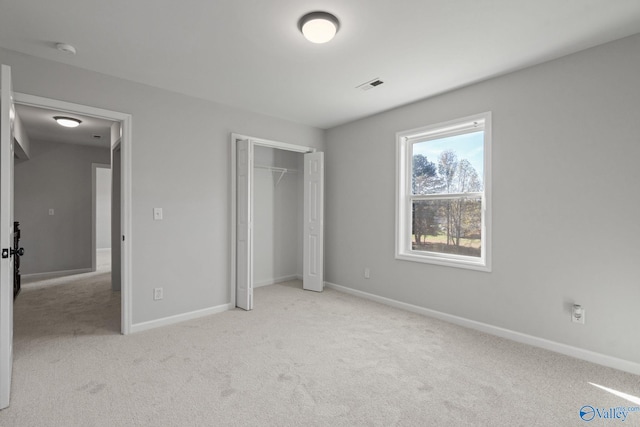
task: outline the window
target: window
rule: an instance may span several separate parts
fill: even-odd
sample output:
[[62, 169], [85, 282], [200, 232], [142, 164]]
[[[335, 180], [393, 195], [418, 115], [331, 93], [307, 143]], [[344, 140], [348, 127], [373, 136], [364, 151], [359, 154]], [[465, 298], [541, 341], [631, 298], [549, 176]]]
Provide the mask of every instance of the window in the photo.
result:
[[490, 165], [491, 113], [477, 115], [404, 132], [397, 133], [397, 207], [396, 230], [396, 258], [405, 260], [490, 271]]

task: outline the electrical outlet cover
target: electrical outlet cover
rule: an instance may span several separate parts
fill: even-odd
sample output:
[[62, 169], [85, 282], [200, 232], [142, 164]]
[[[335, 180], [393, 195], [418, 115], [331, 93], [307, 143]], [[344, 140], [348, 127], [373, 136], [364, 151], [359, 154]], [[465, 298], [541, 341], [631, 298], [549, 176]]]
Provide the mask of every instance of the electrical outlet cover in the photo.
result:
[[572, 313], [572, 322], [581, 324], [585, 324], [585, 317], [586, 311], [585, 309], [580, 307], [579, 309], [573, 308]]

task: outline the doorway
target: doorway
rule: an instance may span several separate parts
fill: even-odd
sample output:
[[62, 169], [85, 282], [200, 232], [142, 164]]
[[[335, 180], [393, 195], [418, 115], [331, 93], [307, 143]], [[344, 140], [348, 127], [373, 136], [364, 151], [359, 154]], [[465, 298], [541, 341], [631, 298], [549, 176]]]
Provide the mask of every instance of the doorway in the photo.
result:
[[[121, 311], [120, 332], [125, 335], [130, 333], [132, 320], [131, 307], [131, 264], [130, 260], [131, 212], [131, 131], [132, 117], [128, 114], [36, 96], [19, 93], [14, 93], [14, 104], [79, 115], [112, 121], [119, 124], [117, 134], [111, 137], [109, 148], [113, 162], [113, 151], [118, 150], [118, 173], [112, 173], [112, 188], [115, 194], [119, 195], [119, 201], [112, 200], [112, 205], [118, 208], [117, 214], [120, 224], [119, 232], [114, 229], [112, 235], [117, 233], [118, 249], [121, 253], [119, 269], [116, 275], [121, 278]], [[92, 255], [92, 269], [95, 267], [95, 249]], [[94, 239], [91, 246], [95, 248], [95, 243]]]
[[[318, 152], [315, 148], [250, 137], [232, 133], [231, 147], [232, 183], [231, 223], [232, 227], [230, 239], [231, 243], [231, 301], [234, 306], [248, 310], [253, 309], [253, 289], [256, 284], [254, 279], [255, 229], [256, 222], [255, 211], [256, 191], [254, 177], [256, 152], [266, 148], [296, 153], [304, 157], [299, 168], [302, 176], [302, 218], [299, 231], [302, 236], [302, 268], [303, 289], [320, 292], [323, 290], [324, 240], [323, 224], [324, 214], [324, 158], [322, 152]], [[276, 183], [288, 172], [288, 168], [271, 165], [257, 165], [280, 174]]]

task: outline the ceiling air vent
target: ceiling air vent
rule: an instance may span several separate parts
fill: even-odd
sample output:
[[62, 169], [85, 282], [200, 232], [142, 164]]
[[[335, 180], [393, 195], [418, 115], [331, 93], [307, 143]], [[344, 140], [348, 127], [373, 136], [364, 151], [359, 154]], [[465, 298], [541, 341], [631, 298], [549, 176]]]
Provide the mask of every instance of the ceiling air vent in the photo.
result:
[[360, 85], [355, 88], [365, 91], [374, 88], [384, 83], [383, 81], [378, 78], [371, 80]]

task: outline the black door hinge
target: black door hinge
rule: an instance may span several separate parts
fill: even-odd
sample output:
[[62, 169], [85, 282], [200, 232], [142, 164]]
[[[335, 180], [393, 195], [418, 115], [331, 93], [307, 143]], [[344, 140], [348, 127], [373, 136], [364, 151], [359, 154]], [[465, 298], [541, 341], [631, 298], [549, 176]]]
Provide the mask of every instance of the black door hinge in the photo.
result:
[[2, 257], [3, 259], [8, 258], [9, 258], [9, 249], [5, 249], [7, 248], [3, 249], [2, 250]]

